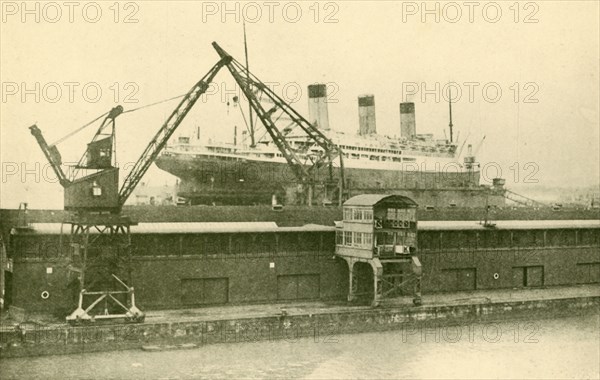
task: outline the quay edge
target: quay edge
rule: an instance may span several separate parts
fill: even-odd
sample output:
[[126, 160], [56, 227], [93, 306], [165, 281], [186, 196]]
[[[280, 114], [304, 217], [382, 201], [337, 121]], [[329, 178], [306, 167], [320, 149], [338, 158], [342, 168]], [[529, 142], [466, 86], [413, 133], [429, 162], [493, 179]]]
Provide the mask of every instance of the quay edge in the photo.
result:
[[203, 317], [154, 322], [148, 321], [142, 324], [118, 324], [74, 327], [64, 324], [30, 330], [0, 331], [1, 358], [108, 351], [147, 348], [151, 350], [182, 348], [190, 348], [219, 343], [237, 343], [282, 340], [294, 341], [300, 338], [312, 338], [321, 342], [335, 342], [344, 334], [410, 329], [411, 331], [420, 326], [429, 328], [462, 323], [489, 323], [493, 321], [527, 318], [528, 323], [538, 319], [600, 313], [600, 289], [593, 286], [566, 287], [567, 293], [562, 295], [555, 288], [537, 290], [536, 298], [507, 300], [501, 298], [494, 300], [493, 293], [480, 291], [473, 293], [484, 302], [465, 301], [461, 303], [445, 302], [414, 307], [406, 305], [390, 305], [377, 308], [321, 307], [302, 311], [274, 313], [259, 316], [243, 315], [226, 319]]

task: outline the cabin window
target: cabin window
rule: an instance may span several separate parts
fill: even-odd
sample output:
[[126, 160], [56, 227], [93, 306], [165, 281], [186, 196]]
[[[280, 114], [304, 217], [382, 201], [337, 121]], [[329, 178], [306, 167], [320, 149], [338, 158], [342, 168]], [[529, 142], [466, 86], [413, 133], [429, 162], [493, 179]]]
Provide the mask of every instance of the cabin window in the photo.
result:
[[102, 196], [102, 187], [95, 181], [93, 181], [92, 186], [92, 195], [96, 197]]
[[388, 220], [397, 220], [398, 215], [397, 213], [397, 209], [389, 208], [387, 211], [386, 216]]
[[344, 231], [344, 245], [349, 246], [353, 245], [352, 244], [352, 232], [350, 231]]
[[395, 241], [395, 238], [394, 233], [388, 232], [382, 232], [377, 235], [377, 241], [378, 245], [394, 245]]
[[344, 232], [342, 231], [336, 231], [336, 245], [343, 245], [344, 243]]
[[349, 208], [345, 208], [344, 211], [344, 220], [352, 220], [352, 215], [353, 209]]

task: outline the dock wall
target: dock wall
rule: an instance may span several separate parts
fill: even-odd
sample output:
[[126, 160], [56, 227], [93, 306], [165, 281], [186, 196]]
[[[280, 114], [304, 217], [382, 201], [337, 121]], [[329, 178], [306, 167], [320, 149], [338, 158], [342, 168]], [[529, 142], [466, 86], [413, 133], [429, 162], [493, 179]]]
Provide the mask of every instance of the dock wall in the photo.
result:
[[[142, 310], [185, 308], [217, 304], [266, 303], [306, 300], [345, 300], [348, 293], [348, 266], [342, 259], [335, 257], [332, 243], [333, 232], [321, 232], [299, 237], [295, 235], [279, 236], [277, 249], [261, 250], [260, 246], [234, 244], [236, 239], [246, 239], [241, 234], [222, 237], [223, 242], [232, 241], [231, 246], [240, 248], [222, 249], [215, 237], [205, 240], [212, 245], [190, 245], [185, 238], [202, 239], [201, 234], [189, 237], [166, 236], [157, 240], [141, 235], [133, 235], [133, 241], [138, 247], [133, 263], [132, 284], [135, 288], [137, 302]], [[596, 241], [582, 241], [579, 245], [523, 247], [476, 248], [472, 247], [440, 249], [425, 246], [420, 255], [423, 268], [422, 290], [424, 294], [442, 292], [545, 287], [596, 283], [600, 282], [600, 261]], [[73, 286], [74, 276], [68, 277], [68, 259], [50, 254], [59, 251], [55, 244], [58, 236], [36, 236], [24, 241], [13, 259], [12, 304], [32, 312], [42, 311], [63, 317], [71, 311], [77, 300], [77, 286]], [[317, 242], [311, 247], [298, 246], [299, 242]], [[420, 233], [420, 239], [430, 239], [430, 235]], [[50, 296], [44, 300], [41, 296], [44, 291]], [[295, 243], [287, 238], [297, 239]]]
[[[201, 320], [195, 321], [73, 327], [66, 325], [43, 327], [31, 330], [0, 331], [0, 354], [3, 358], [22, 356], [64, 354], [148, 347], [152, 345], [178, 345], [183, 348], [219, 343], [231, 343], [282, 340], [294, 341], [300, 338], [313, 338], [315, 342], [336, 343], [342, 334], [394, 330], [401, 330], [407, 334], [414, 334], [419, 327], [431, 328], [445, 327], [447, 334], [454, 334], [450, 327], [475, 321], [485, 327], [492, 321], [505, 319], [522, 318], [532, 321], [536, 319], [578, 315], [597, 312], [600, 305], [600, 296], [589, 297], [449, 305], [436, 305], [417, 307], [406, 307], [369, 309], [323, 312], [312, 314], [280, 315], [220, 320]], [[494, 339], [495, 334], [491, 334], [489, 339]]]

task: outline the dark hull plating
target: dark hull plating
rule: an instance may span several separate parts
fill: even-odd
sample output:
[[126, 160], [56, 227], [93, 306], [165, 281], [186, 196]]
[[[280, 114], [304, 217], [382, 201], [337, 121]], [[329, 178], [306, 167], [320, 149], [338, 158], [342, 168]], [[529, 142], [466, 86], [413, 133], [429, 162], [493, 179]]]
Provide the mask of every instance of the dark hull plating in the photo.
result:
[[[156, 163], [159, 168], [176, 176], [180, 179], [178, 195], [190, 200], [195, 204], [215, 203], [220, 204], [252, 204], [270, 203], [273, 194], [277, 195], [279, 200], [283, 201], [290, 196], [290, 192], [297, 188], [298, 184], [287, 164], [276, 162], [240, 161], [229, 161], [218, 158], [196, 157], [181, 155], [163, 155], [157, 159]], [[479, 186], [480, 171], [460, 172], [435, 172], [379, 170], [351, 168], [345, 167], [347, 197], [364, 193], [375, 193], [398, 194], [409, 196], [423, 206], [446, 207], [452, 206], [461, 207], [481, 207], [487, 204], [500, 206], [504, 204], [504, 199], [501, 193], [493, 193], [486, 187]], [[316, 176], [322, 180], [327, 179], [327, 173], [325, 169]]]

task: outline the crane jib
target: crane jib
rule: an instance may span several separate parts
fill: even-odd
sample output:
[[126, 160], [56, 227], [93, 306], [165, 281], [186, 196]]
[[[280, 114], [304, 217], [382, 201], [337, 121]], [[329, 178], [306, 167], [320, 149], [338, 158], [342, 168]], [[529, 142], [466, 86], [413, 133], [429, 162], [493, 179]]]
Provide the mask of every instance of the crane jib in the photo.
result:
[[203, 78], [192, 87], [167, 119], [146, 148], [124, 181], [119, 193], [119, 202], [121, 207], [131, 194], [136, 186], [147, 171], [158, 155], [182, 121], [201, 95], [205, 93], [213, 79], [222, 67], [230, 63], [232, 59], [230, 56], [224, 56], [209, 71]]
[[[336, 145], [314, 125], [309, 122], [289, 104], [278, 96], [271, 88], [263, 83], [238, 61], [233, 58], [227, 67], [247, 99], [251, 108], [255, 112], [275, 144], [285, 159], [300, 183], [310, 188], [318, 181], [316, 173], [324, 166], [328, 167], [328, 183], [337, 183], [339, 193], [342, 194], [344, 181], [343, 166], [343, 154], [340, 148]], [[299, 127], [306, 135], [311, 144], [316, 144], [324, 153], [318, 154], [314, 157], [307, 157], [308, 150], [291, 146], [286, 136], [286, 132], [293, 124], [293, 128]], [[213, 46], [221, 58], [232, 57], [214, 41], [213, 41]], [[339, 159], [339, 173], [338, 178], [334, 179], [333, 168], [335, 159]]]

